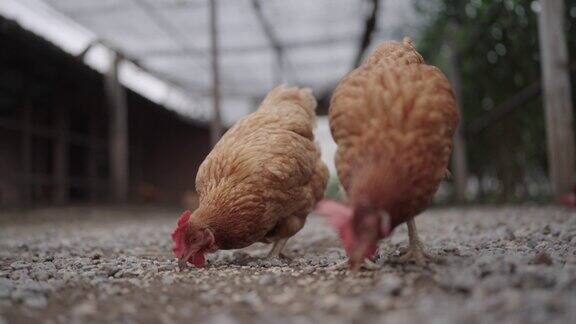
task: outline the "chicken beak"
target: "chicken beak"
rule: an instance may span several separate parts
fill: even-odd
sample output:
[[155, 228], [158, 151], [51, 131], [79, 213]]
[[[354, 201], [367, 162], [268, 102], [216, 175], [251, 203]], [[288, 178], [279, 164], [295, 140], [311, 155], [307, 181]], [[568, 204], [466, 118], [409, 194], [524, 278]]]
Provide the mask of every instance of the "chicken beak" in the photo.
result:
[[178, 264], [179, 271], [183, 271], [187, 269], [188, 267], [187, 263], [188, 263], [189, 258], [196, 252], [194, 251], [189, 251], [180, 258], [179, 257]]

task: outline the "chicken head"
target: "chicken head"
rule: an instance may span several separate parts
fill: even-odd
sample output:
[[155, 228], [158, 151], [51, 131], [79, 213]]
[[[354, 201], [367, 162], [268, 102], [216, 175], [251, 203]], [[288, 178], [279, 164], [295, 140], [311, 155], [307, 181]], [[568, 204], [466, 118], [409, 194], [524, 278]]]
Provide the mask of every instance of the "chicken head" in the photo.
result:
[[363, 264], [364, 260], [373, 257], [377, 250], [378, 241], [389, 235], [391, 231], [390, 218], [387, 212], [366, 208], [359, 208], [353, 209], [343, 203], [325, 200], [318, 203], [316, 211], [317, 213], [327, 217], [329, 222], [338, 232], [343, 243], [346, 252], [349, 258], [349, 263], [352, 270], [357, 269]]
[[210, 229], [206, 227], [197, 226], [190, 220], [193, 214], [189, 211], [185, 211], [179, 218], [176, 229], [172, 232], [173, 246], [173, 253], [179, 260], [178, 264], [181, 271], [186, 268], [188, 262], [192, 263], [195, 267], [202, 267], [205, 262], [204, 254], [217, 250], [213, 233]]

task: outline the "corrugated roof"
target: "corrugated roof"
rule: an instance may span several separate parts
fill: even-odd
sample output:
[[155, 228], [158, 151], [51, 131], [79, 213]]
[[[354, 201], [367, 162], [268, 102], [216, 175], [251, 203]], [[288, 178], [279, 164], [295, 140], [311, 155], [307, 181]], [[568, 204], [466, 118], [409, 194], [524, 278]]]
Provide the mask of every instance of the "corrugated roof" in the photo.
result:
[[[270, 30], [277, 40], [284, 54], [282, 68], [279, 73], [273, 45], [256, 13], [253, 0], [218, 0], [218, 22], [221, 53], [222, 108], [225, 121], [230, 123], [248, 113], [255, 104], [255, 100], [263, 96], [279, 81], [311, 87], [319, 94], [330, 89], [352, 66], [364, 27], [364, 21], [370, 10], [370, 1], [356, 0], [260, 0], [262, 17], [269, 22]], [[140, 64], [158, 76], [179, 85], [193, 100], [195, 107], [189, 109], [196, 118], [205, 119], [211, 115], [211, 94], [209, 19], [209, 0], [42, 0], [47, 4], [136, 60]], [[382, 0], [378, 18], [378, 28], [374, 36], [374, 42], [386, 39], [398, 39], [412, 32], [413, 13], [411, 1], [401, 0]]]

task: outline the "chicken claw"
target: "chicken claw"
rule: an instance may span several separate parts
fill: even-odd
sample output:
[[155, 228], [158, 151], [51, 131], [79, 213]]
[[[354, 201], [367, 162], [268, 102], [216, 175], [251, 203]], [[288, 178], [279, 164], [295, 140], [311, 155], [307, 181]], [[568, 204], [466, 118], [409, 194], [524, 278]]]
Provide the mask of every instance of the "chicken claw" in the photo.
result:
[[412, 262], [419, 266], [423, 266], [430, 262], [434, 261], [434, 258], [425, 253], [423, 245], [419, 238], [417, 232], [414, 217], [407, 222], [408, 229], [409, 245], [404, 254], [400, 256], [399, 261], [404, 262]]

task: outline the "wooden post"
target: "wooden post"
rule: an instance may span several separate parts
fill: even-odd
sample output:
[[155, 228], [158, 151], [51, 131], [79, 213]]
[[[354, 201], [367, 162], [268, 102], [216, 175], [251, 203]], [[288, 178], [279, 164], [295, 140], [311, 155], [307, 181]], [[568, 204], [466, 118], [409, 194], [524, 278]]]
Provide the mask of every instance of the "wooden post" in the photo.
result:
[[540, 1], [541, 11], [538, 18], [540, 51], [541, 55], [541, 66], [543, 78], [543, 86], [548, 152], [549, 173], [553, 194], [557, 196], [570, 191], [575, 184], [575, 166], [576, 168], [573, 126], [573, 118], [570, 81], [569, 76], [569, 65], [567, 47], [564, 32], [564, 17], [565, 13], [564, 0], [548, 0]]
[[63, 101], [61, 99], [62, 91], [58, 94], [59, 98], [56, 102], [54, 113], [55, 119], [55, 127], [56, 137], [54, 138], [53, 161], [54, 190], [53, 201], [57, 204], [63, 204], [68, 202], [68, 193], [69, 188], [68, 179], [68, 161], [67, 118], [67, 111]]
[[[464, 125], [461, 94], [462, 96], [461, 83], [461, 69], [460, 71], [461, 62], [457, 46], [452, 41], [449, 43], [450, 51], [449, 66], [448, 77], [452, 85], [460, 113], [460, 124], [454, 137], [454, 145], [452, 158], [452, 162], [454, 177], [455, 197], [458, 202], [464, 202], [466, 197], [468, 178], [466, 144], [464, 134]], [[451, 28], [454, 33], [457, 29], [457, 26], [453, 24]], [[455, 37], [451, 36], [451, 40]]]
[[276, 55], [273, 61], [272, 71], [273, 73], [272, 78], [273, 76], [273, 85], [274, 87], [279, 85], [283, 83], [284, 82], [283, 77], [284, 66], [283, 65], [283, 60], [281, 56]]
[[105, 88], [106, 96], [108, 100], [110, 121], [109, 124], [109, 139], [111, 182], [113, 199], [117, 202], [125, 202], [128, 198], [128, 187], [129, 177], [128, 160], [129, 156], [128, 147], [128, 122], [126, 97], [124, 89], [119, 80], [118, 72], [122, 58], [119, 53], [114, 52], [110, 68], [105, 77]]
[[21, 142], [22, 154], [21, 152], [22, 165], [21, 200], [23, 205], [27, 205], [32, 202], [31, 191], [31, 167], [32, 149], [31, 126], [31, 107], [29, 102], [26, 102], [23, 107], [22, 114], [22, 125]]
[[222, 128], [220, 112], [220, 96], [219, 61], [218, 39], [217, 12], [217, 0], [210, 0], [210, 22], [211, 44], [212, 74], [213, 109], [213, 113], [211, 127], [211, 143], [212, 147], [216, 145], [222, 134]]
[[98, 165], [97, 161], [98, 149], [98, 132], [97, 105], [90, 105], [89, 122], [89, 136], [90, 140], [88, 148], [88, 152], [87, 171], [89, 186], [88, 184], [89, 195], [89, 199], [91, 202], [95, 202], [97, 198], [98, 188], [99, 183], [98, 178]]

